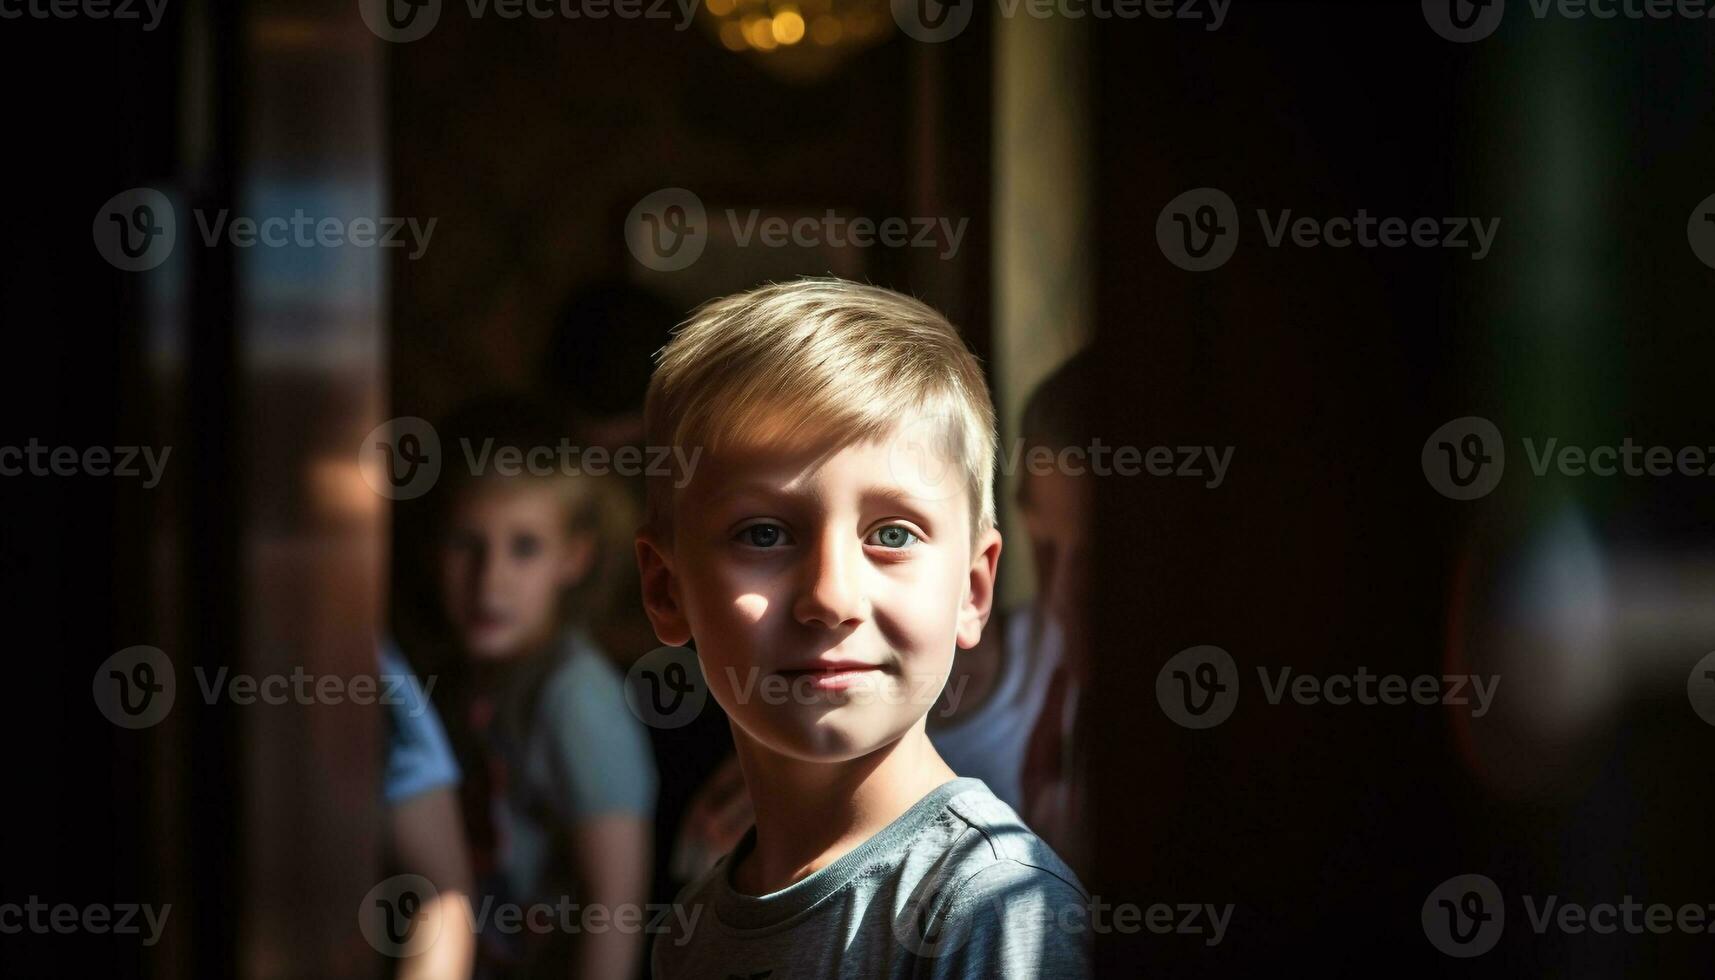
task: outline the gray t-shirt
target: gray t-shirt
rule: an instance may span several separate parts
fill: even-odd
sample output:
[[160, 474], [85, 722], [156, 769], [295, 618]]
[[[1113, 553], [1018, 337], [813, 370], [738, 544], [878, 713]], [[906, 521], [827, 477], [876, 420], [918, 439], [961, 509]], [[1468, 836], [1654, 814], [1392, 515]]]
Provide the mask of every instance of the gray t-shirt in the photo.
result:
[[767, 896], [746, 896], [732, 889], [729, 870], [755, 846], [755, 828], [708, 872], [685, 887], [653, 944], [654, 978], [740, 978], [744, 980], [820, 980], [827, 977], [898, 978], [1089, 977], [1088, 895], [1072, 871], [979, 779], [963, 777], [942, 784], [866, 842], [802, 880]]

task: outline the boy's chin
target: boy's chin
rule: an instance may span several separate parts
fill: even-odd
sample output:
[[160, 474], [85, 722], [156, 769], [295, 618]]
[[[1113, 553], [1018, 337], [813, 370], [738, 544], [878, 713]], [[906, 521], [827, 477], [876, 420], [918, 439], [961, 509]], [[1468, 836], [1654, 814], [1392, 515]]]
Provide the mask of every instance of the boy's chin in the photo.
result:
[[739, 722], [746, 734], [761, 747], [775, 754], [802, 761], [832, 764], [851, 761], [871, 754], [894, 743], [909, 729], [909, 724], [902, 728], [868, 719], [842, 719], [825, 714], [819, 718], [771, 719], [761, 724]]

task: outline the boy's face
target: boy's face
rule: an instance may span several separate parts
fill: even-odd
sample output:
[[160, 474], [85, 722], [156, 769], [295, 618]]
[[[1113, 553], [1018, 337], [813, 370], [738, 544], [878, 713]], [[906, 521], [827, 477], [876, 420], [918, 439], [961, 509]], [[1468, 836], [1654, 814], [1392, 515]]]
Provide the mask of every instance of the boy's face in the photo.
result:
[[590, 541], [566, 532], [566, 504], [554, 487], [524, 482], [514, 486], [476, 486], [463, 493], [454, 505], [440, 546], [439, 567], [443, 608], [466, 653], [479, 659], [502, 659], [526, 653], [550, 638], [556, 625], [558, 600], [563, 590], [575, 584], [588, 569], [591, 556]]
[[936, 467], [890, 466], [890, 438], [850, 445], [822, 459], [817, 452], [760, 451], [737, 458], [704, 454], [691, 481], [675, 497], [671, 547], [640, 534], [638, 547], [646, 604], [661, 642], [681, 646], [693, 637], [712, 694], [746, 735], [775, 753], [810, 761], [845, 761], [885, 747], [922, 721], [948, 678], [955, 647], [974, 647], [989, 613], [1001, 535], [992, 529], [973, 538], [967, 493], [950, 493], [919, 471]]

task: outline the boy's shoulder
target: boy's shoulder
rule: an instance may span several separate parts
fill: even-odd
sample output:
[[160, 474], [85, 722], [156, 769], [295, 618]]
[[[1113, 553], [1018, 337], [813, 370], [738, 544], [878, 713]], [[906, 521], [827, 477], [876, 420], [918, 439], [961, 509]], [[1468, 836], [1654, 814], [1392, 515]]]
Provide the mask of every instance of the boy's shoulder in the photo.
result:
[[754, 828], [735, 850], [680, 893], [678, 906], [703, 913], [695, 933], [656, 941], [657, 964], [663, 977], [699, 975], [696, 970], [722, 963], [747, 964], [749, 970], [784, 970], [786, 975], [942, 976], [947, 977], [1010, 975], [1016, 966], [1026, 974], [1082, 977], [1089, 972], [1085, 918], [1090, 898], [1072, 870], [977, 778], [958, 778], [936, 789], [877, 835], [825, 868], [773, 896], [741, 896], [731, 890], [728, 870], [754, 844]]
[[1082, 976], [1088, 974], [1087, 918], [1090, 896], [1074, 872], [1049, 845], [1028, 828], [1014, 810], [978, 782], [979, 789], [959, 792], [947, 801], [951, 836], [934, 871], [917, 880], [904, 920], [895, 924], [895, 937], [933, 965], [930, 975], [952, 977], [1007, 976], [1019, 971], [1035, 976]]
[[[955, 780], [969, 785], [958, 788], [945, 802], [947, 828], [938, 879], [944, 883], [984, 889], [995, 887], [991, 883], [1013, 877], [1042, 878], [1044, 887], [1062, 887], [1086, 898], [1085, 889], [1075, 874], [1046, 842], [1029, 829], [1013, 808], [993, 794], [979, 779]], [[925, 851], [935, 846], [925, 840]]]

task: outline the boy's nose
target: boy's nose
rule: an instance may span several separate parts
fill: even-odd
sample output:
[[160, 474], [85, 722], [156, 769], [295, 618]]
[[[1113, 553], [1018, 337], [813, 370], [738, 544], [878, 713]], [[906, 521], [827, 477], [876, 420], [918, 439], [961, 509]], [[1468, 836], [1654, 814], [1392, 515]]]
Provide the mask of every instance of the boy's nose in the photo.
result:
[[857, 544], [839, 540], [823, 540], [806, 560], [808, 581], [795, 602], [794, 614], [800, 623], [815, 623], [831, 629], [860, 622], [867, 616], [867, 600], [862, 585], [861, 550]]

